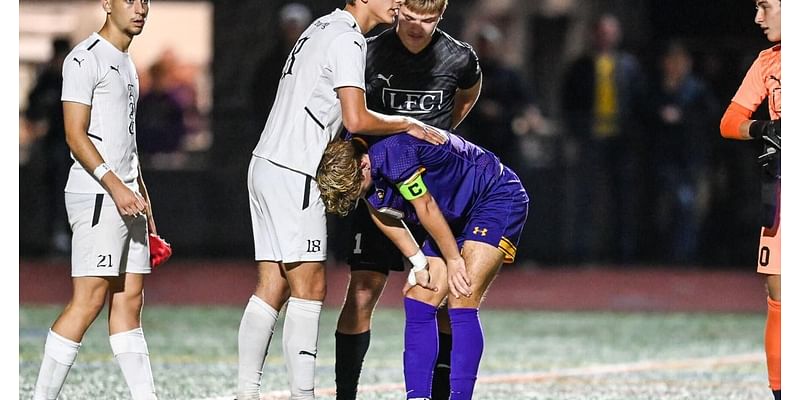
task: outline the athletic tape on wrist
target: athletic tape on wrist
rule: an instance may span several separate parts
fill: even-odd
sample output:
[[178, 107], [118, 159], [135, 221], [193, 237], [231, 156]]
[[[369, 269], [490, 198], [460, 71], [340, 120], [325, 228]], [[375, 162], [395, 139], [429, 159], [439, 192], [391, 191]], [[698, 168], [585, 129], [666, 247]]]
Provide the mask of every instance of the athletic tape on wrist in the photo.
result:
[[98, 180], [102, 180], [102, 177], [107, 173], [111, 171], [107, 164], [106, 163], [102, 163], [94, 169], [93, 174]]
[[411, 272], [417, 272], [423, 270], [427, 267], [427, 258], [421, 250], [418, 250], [418, 252], [408, 258], [412, 265]]

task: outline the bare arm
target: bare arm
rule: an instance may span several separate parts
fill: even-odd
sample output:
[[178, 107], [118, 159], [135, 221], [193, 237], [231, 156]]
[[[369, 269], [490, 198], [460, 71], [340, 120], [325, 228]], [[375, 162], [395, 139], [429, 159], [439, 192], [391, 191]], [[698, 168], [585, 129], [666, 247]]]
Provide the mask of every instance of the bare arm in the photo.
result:
[[355, 87], [341, 87], [336, 89], [341, 104], [343, 124], [349, 132], [371, 135], [380, 136], [401, 132], [405, 132], [420, 139], [436, 144], [440, 144], [446, 142], [446, 137], [442, 136], [439, 132], [412, 118], [403, 116], [391, 116], [378, 113], [367, 109], [365, 93], [362, 89]]
[[472, 87], [465, 89], [459, 89], [455, 94], [453, 114], [452, 127], [450, 128], [454, 129], [464, 120], [477, 101], [482, 87], [482, 76]]
[[[85, 169], [91, 173], [105, 161], [87, 135], [91, 111], [91, 106], [75, 102], [64, 102], [63, 105], [66, 140], [68, 147], [77, 160]], [[114, 172], [110, 171], [102, 176], [100, 180], [101, 184], [111, 196], [115, 203], [120, 214], [131, 216], [145, 211], [147, 206], [143, 198], [125, 185]]]
[[368, 205], [370, 214], [374, 223], [392, 242], [401, 252], [406, 257], [410, 257], [419, 251], [419, 247], [410, 231], [402, 220], [390, 217], [383, 214], [374, 209], [371, 205]]
[[[392, 242], [401, 252], [405, 257], [409, 259], [414, 267], [409, 273], [409, 286], [419, 285], [424, 288], [438, 291], [438, 288], [432, 285], [429, 271], [427, 267], [427, 260], [423, 255], [416, 241], [404, 222], [400, 219], [393, 218], [380, 213], [367, 203], [371, 217], [376, 225]], [[418, 257], [423, 259], [414, 261]]]

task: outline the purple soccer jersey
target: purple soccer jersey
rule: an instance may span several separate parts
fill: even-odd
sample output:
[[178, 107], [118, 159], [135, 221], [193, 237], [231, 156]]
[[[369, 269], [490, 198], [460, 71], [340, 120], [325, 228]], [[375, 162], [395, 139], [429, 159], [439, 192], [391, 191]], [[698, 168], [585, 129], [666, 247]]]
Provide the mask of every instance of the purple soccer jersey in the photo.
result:
[[[494, 154], [454, 134], [450, 134], [447, 143], [437, 146], [404, 134], [390, 136], [373, 144], [368, 149], [371, 162], [371, 173], [374, 184], [367, 195], [367, 200], [376, 210], [394, 212], [409, 223], [421, 224], [412, 205], [404, 199], [398, 189], [399, 185], [420, 174], [427, 189], [436, 201], [444, 217], [450, 225], [460, 248], [465, 240], [473, 240], [487, 243], [498, 248], [505, 253], [507, 263], [513, 261], [521, 232], [527, 216], [528, 196], [517, 175], [510, 169], [504, 166]], [[440, 257], [441, 255], [432, 240], [426, 240], [422, 251], [427, 255]]]

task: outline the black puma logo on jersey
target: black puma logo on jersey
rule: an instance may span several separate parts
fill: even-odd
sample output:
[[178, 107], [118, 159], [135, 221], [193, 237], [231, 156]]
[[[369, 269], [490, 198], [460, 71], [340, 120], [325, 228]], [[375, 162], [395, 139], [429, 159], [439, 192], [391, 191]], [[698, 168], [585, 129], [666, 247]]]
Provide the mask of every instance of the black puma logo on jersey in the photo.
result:
[[316, 358], [317, 354], [316, 353], [312, 353], [307, 351], [301, 351], [300, 350], [299, 355], [308, 355], [314, 357], [312, 358]]
[[111, 69], [115, 71], [119, 74], [121, 75], [119, 68], [119, 66], [110, 66]]
[[355, 41], [353, 41], [354, 44], [358, 46], [361, 50], [363, 50], [363, 46], [359, 43]]
[[81, 63], [86, 59], [83, 59], [79, 60], [75, 57], [74, 56], [73, 61], [76, 61], [74, 62], [78, 63], [79, 67], [82, 67]]

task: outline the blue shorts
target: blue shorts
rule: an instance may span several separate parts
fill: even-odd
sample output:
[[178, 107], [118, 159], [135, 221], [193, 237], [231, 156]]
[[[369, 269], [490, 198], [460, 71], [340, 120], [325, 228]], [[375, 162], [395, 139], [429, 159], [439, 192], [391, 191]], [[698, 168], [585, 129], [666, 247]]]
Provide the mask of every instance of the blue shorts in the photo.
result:
[[[528, 213], [529, 198], [518, 176], [510, 169], [505, 167], [502, 174], [491, 188], [479, 198], [471, 212], [461, 221], [449, 224], [452, 230], [460, 250], [465, 240], [482, 242], [498, 248], [504, 255], [504, 263], [510, 263], [514, 261], [517, 251], [517, 247]], [[422, 247], [423, 253], [428, 256], [437, 257], [442, 257], [441, 253], [431, 237], [427, 237]]]

